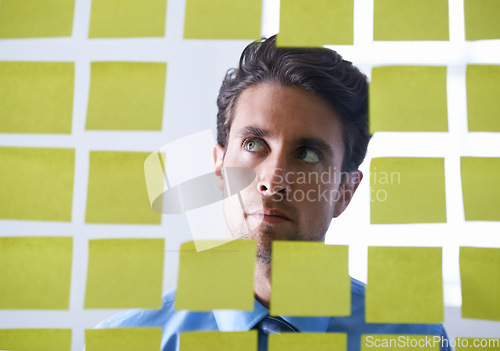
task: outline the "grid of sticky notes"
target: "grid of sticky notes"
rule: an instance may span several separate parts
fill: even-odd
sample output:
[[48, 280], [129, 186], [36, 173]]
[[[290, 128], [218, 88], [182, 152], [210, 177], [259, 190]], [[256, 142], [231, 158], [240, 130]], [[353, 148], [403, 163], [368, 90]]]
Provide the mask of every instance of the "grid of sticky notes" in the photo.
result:
[[260, 36], [261, 26], [262, 0], [213, 0], [209, 1], [203, 0], [186, 0], [184, 35], [184, 39], [244, 39], [257, 40]]
[[[316, 0], [313, 7], [305, 0], [282, 0], [280, 8], [280, 33], [278, 45], [291, 47], [298, 46], [353, 45], [354, 0]], [[449, 40], [449, 13], [447, 0], [374, 0], [373, 31], [375, 41]], [[224, 0], [185, 0], [184, 39], [259, 39], [261, 30], [262, 2], [258, 0], [242, 0], [238, 1]], [[116, 38], [165, 37], [167, 0], [92, 0], [91, 5], [88, 38]], [[41, 2], [36, 0], [3, 0], [0, 4], [0, 38], [15, 38], [71, 37], [72, 33], [75, 0], [49, 0]], [[500, 39], [500, 24], [498, 20], [500, 5], [497, 0], [464, 0], [465, 40]]]
[[435, 223], [446, 223], [445, 175], [443, 158], [395, 157], [383, 157], [381, 158], [372, 158], [370, 166], [370, 215], [372, 224]]
[[433, 40], [449, 40], [448, 5], [448, 0], [374, 0], [374, 40], [383, 41]]
[[347, 350], [347, 333], [283, 333], [281, 334], [270, 334], [268, 338], [268, 351], [292, 351], [313, 350], [318, 351], [341, 350]]
[[71, 347], [72, 329], [0, 329], [0, 347], [4, 350], [29, 351], [33, 350], [42, 351], [70, 351]]
[[497, 300], [500, 295], [500, 248], [460, 247], [460, 270], [462, 294], [462, 318], [468, 318], [500, 321], [500, 305]]
[[444, 319], [444, 313], [442, 271], [442, 249], [433, 247], [368, 247], [368, 282], [366, 288], [366, 322], [371, 323], [441, 323]]
[[0, 219], [55, 221], [70, 222], [72, 217], [73, 184], [75, 161], [75, 149], [53, 148], [18, 147], [0, 147], [0, 185], [0, 200]]
[[[74, 75], [74, 62], [16, 62], [2, 61], [0, 65], [0, 133], [38, 133], [71, 134], [72, 120]], [[5, 3], [1, 2], [0, 7]]]
[[68, 309], [69, 305], [71, 273], [73, 250], [73, 239], [69, 237], [0, 237], [0, 280], [1, 284], [0, 295], [0, 309], [32, 309], [41, 310], [48, 309], [61, 310]]
[[228, 332], [208, 331], [192, 332], [180, 333], [179, 340], [179, 350], [194, 351], [231, 351], [235, 350], [248, 351], [254, 351], [258, 349], [257, 338], [257, 330], [249, 330], [251, 331], [239, 332]]
[[89, 167], [88, 190], [85, 219], [86, 223], [111, 223], [134, 224], [159, 224], [161, 220], [161, 214], [152, 211], [147, 193], [144, 175], [144, 162], [150, 153], [145, 152], [98, 151], [90, 151]]
[[164, 239], [98, 239], [89, 241], [89, 246], [87, 280], [85, 296], [85, 308], [146, 308], [155, 309], [161, 306], [162, 283], [163, 279], [164, 245]]
[[282, 0], [280, 3], [280, 29], [277, 38], [277, 46], [286, 47], [320, 47], [327, 44], [344, 45], [353, 45], [353, 24], [354, 0], [316, 0], [312, 7], [310, 1], [306, 0]]
[[272, 291], [270, 305], [270, 314], [275, 315], [326, 316], [332, 315], [339, 316], [349, 316], [351, 312], [351, 282], [348, 273], [348, 246], [326, 245], [320, 242], [272, 241], [273, 262], [271, 279]]
[[471, 132], [500, 132], [500, 91], [498, 87], [500, 83], [500, 65], [468, 65], [466, 71], [467, 104], [468, 122], [468, 130]]
[[176, 310], [210, 311], [214, 309], [235, 309], [252, 311], [254, 307], [254, 298], [253, 285], [256, 254], [256, 242], [252, 240], [236, 240], [227, 242], [219, 242], [217, 246], [213, 241], [209, 245], [200, 243], [202, 247], [212, 246], [209, 250], [198, 251], [196, 242], [190, 241], [182, 244], [180, 250], [179, 271], [175, 306]]
[[465, 221], [500, 221], [500, 185], [498, 181], [498, 176], [500, 173], [500, 157], [461, 157], [461, 176]]
[[431, 132], [448, 132], [447, 108], [446, 67], [436, 66], [386, 66], [373, 68], [370, 87], [369, 114], [370, 132], [387, 131], [393, 131], [408, 132], [412, 131]]
[[85, 351], [134, 351], [138, 350], [145, 351], [158, 351], [161, 347], [161, 340], [162, 332], [161, 328], [121, 328], [99, 329], [85, 330]]
[[498, 20], [500, 13], [500, 2], [497, 0], [464, 0], [465, 30], [465, 36], [466, 40], [496, 39], [500, 38], [500, 21]]
[[46, 0], [42, 1], [36, 0], [25, 0], [21, 1], [15, 0], [2, 0], [0, 3], [0, 38], [30, 38], [53, 37], [69, 37], [72, 33], [73, 19], [75, 0]]
[[90, 87], [86, 125], [86, 130], [130, 130], [161, 131], [162, 122], [166, 76], [166, 63], [142, 62], [91, 62], [91, 71]]
[[133, 0], [92, 0], [89, 31], [89, 38], [156, 37], [163, 37], [165, 34], [166, 14], [167, 0], [143, 0], [139, 1]]

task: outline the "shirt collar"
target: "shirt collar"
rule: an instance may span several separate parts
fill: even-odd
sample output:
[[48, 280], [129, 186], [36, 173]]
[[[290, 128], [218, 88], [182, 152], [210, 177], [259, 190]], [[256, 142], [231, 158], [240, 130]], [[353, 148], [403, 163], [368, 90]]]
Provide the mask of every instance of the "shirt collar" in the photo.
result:
[[[216, 322], [220, 331], [228, 332], [233, 331], [248, 331], [267, 315], [269, 314], [269, 310], [266, 308], [255, 299], [253, 311], [231, 310], [215, 310], [213, 311]], [[317, 332], [319, 333], [326, 332], [330, 321], [330, 317], [296, 317], [280, 316], [301, 332]]]

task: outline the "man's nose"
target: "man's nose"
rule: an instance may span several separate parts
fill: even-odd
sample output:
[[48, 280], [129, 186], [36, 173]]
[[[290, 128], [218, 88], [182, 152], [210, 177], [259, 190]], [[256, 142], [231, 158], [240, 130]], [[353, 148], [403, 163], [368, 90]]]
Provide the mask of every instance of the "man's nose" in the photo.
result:
[[290, 182], [291, 176], [287, 170], [288, 169], [286, 157], [279, 155], [270, 156], [261, 164], [257, 173], [258, 178], [257, 189], [263, 196], [272, 196], [279, 193], [285, 193], [291, 190], [291, 186]]

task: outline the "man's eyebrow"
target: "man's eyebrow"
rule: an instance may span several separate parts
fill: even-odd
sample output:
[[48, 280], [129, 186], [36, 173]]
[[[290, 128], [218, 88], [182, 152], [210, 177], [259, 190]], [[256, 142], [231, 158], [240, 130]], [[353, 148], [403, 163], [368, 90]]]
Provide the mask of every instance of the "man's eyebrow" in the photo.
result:
[[330, 157], [334, 158], [336, 156], [335, 155], [331, 147], [328, 143], [321, 139], [317, 138], [301, 138], [296, 141], [297, 145], [301, 147], [307, 147], [314, 148], [320, 151]]
[[237, 134], [237, 136], [241, 138], [252, 136], [259, 137], [263, 138], [272, 136], [271, 135], [269, 131], [259, 128], [251, 126], [249, 126], [242, 128]]

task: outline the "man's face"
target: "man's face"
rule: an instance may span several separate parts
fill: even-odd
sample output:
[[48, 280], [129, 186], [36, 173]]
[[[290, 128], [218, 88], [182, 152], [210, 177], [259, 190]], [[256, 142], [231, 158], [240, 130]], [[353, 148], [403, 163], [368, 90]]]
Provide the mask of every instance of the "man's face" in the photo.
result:
[[298, 87], [285, 87], [270, 83], [265, 83], [245, 89], [238, 98], [233, 111], [233, 119], [225, 151], [218, 144], [213, 151], [216, 171], [229, 167], [246, 167], [255, 170], [256, 177], [251, 185], [241, 192], [241, 198], [233, 196], [224, 200], [224, 210], [229, 238], [240, 239], [256, 239], [258, 248], [258, 257], [269, 263], [271, 258], [271, 245], [273, 240], [299, 240], [322, 241], [333, 217], [339, 215], [346, 207], [352, 194], [345, 194], [345, 187], [341, 185], [341, 168], [344, 152], [341, 119], [326, 101]]

